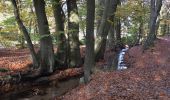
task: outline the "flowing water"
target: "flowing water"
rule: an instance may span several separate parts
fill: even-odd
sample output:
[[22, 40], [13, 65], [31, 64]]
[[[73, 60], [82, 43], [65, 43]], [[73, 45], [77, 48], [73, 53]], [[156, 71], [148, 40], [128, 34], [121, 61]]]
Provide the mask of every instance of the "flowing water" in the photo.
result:
[[120, 70], [127, 69], [127, 67], [124, 61], [124, 57], [126, 52], [128, 49], [128, 47], [126, 47], [126, 48], [121, 50], [118, 57], [118, 65], [117, 70]]
[[[42, 86], [33, 87], [29, 89], [24, 90], [17, 92], [10, 93], [6, 95], [2, 96], [0, 96], [0, 100], [51, 100], [55, 98], [57, 96], [61, 96], [71, 90], [76, 87], [80, 84], [81, 84], [82, 78], [78, 77], [73, 77], [75, 78], [72, 78], [62, 81], [55, 83], [51, 85], [51, 84], [42, 85]], [[117, 70], [120, 70], [127, 69], [127, 67], [124, 61], [124, 56], [126, 52], [129, 49], [127, 48], [123, 49], [122, 49], [119, 54], [118, 59], [118, 65]]]

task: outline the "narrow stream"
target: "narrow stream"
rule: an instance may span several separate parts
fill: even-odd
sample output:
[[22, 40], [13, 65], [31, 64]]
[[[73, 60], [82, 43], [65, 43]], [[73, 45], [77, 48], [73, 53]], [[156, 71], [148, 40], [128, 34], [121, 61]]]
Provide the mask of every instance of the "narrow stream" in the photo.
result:
[[[57, 96], [60, 96], [66, 93], [79, 85], [81, 80], [80, 76], [78, 77], [76, 77], [65, 80], [64, 81], [60, 81], [51, 85], [49, 84], [44, 85], [40, 86], [32, 87], [32, 88], [17, 92], [16, 94], [16, 92], [10, 93], [6, 95], [2, 96], [0, 96], [0, 100], [49, 100], [53, 99]], [[128, 49], [128, 47], [126, 48], [121, 50], [118, 57], [118, 65], [117, 70], [120, 70], [127, 69], [127, 67], [124, 61], [124, 56], [125, 54]]]
[[0, 100], [51, 100], [55, 98], [56, 96], [60, 96], [66, 93], [79, 85], [80, 79], [80, 77], [76, 77], [62, 81], [60, 81], [56, 84], [50, 85], [49, 84], [41, 86], [33, 87], [30, 89], [25, 90], [21, 92], [15, 93], [11, 93], [7, 95], [4, 95], [2, 98], [0, 95]]
[[122, 70], [127, 69], [126, 63], [124, 61], [124, 57], [127, 50], [129, 49], [127, 45], [126, 48], [121, 50], [118, 57], [118, 63], [117, 70]]

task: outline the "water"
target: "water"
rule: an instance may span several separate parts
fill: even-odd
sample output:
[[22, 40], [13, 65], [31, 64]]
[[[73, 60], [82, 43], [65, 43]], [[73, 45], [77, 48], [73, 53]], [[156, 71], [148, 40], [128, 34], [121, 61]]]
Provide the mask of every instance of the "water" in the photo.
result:
[[122, 70], [127, 69], [127, 67], [124, 61], [124, 57], [126, 52], [128, 49], [128, 47], [126, 47], [126, 48], [121, 50], [118, 57], [118, 65], [117, 70]]
[[[34, 87], [20, 91], [15, 92], [7, 94], [3, 96], [0, 96], [0, 100], [51, 100], [58, 96], [60, 96], [66, 93], [76, 87], [80, 84], [82, 83], [83, 78], [77, 77], [73, 77], [75, 78], [68, 79], [64, 81], [58, 82], [55, 83], [55, 82], [50, 85], [51, 84], [48, 84], [41, 86]], [[118, 66], [117, 70], [120, 70], [127, 69], [127, 67], [124, 61], [124, 56], [126, 52], [129, 49], [127, 48], [123, 49], [122, 49], [119, 54], [118, 61]]]
[[43, 86], [31, 87], [33, 88], [25, 90], [15, 93], [11, 93], [7, 95], [3, 96], [5, 97], [0, 97], [1, 100], [51, 100], [55, 98], [56, 96], [60, 96], [66, 93], [79, 85], [80, 77], [75, 77], [77, 78], [72, 78], [67, 80], [55, 83], [54, 83], [51, 85], [48, 84]]

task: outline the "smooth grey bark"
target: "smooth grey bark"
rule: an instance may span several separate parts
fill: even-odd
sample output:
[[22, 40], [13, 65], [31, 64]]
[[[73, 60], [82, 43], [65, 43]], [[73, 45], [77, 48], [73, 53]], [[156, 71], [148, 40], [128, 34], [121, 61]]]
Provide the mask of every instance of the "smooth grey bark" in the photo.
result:
[[97, 35], [96, 33], [97, 36], [99, 32], [98, 33], [100, 25], [102, 19], [102, 15], [104, 10], [105, 4], [105, 0], [96, 0], [97, 6], [96, 16], [97, 24], [96, 22], [97, 26], [97, 29], [96, 27], [97, 31]]
[[[165, 34], [170, 34], [170, 23], [166, 21], [165, 20], [166, 24], [165, 29]], [[167, 13], [166, 15], [166, 19], [170, 19], [170, 13]], [[170, 9], [170, 8], [169, 7], [169, 9]]]
[[160, 13], [160, 17], [162, 17], [159, 19], [163, 19], [161, 22], [160, 26], [161, 28], [161, 35], [164, 35], [168, 33], [168, 24], [169, 24], [167, 19], [170, 19], [170, 12], [166, 12], [170, 10], [170, 4], [166, 3], [168, 2], [163, 2], [163, 4], [162, 8], [163, 8]]
[[143, 26], [144, 24], [142, 20], [139, 24], [139, 28], [137, 40], [136, 45], [140, 44], [142, 36], [144, 32], [143, 33], [144, 29], [143, 31]]
[[112, 21], [113, 21], [114, 17], [114, 12], [115, 14], [116, 10], [119, 0], [106, 0], [105, 5], [104, 11], [103, 12], [102, 19], [100, 24], [99, 31], [97, 32], [100, 32], [96, 34], [98, 34], [96, 42], [95, 53], [95, 59], [96, 61], [100, 59], [103, 59], [105, 50], [107, 37], [111, 24], [110, 22], [109, 24], [109, 20]]
[[108, 36], [107, 45], [108, 49], [112, 51], [113, 52], [115, 53], [112, 54], [108, 56], [110, 56], [107, 60], [107, 67], [109, 70], [113, 70], [116, 69], [117, 64], [118, 62], [117, 63], [118, 57], [117, 53], [120, 52], [115, 49], [117, 49], [116, 46], [116, 37], [114, 23], [110, 28]]
[[16, 0], [11, 0], [12, 3], [14, 8], [14, 13], [17, 23], [19, 27], [20, 31], [22, 31], [23, 35], [24, 33], [24, 38], [26, 39], [28, 48], [29, 48], [31, 55], [33, 63], [33, 67], [36, 68], [40, 67], [39, 66], [39, 63], [36, 53], [34, 49], [34, 47], [32, 43], [31, 39], [27, 30], [22, 21], [20, 17], [19, 10], [17, 6]]
[[149, 30], [150, 28], [149, 33], [145, 42], [144, 43], [143, 48], [144, 50], [147, 49], [152, 45], [153, 45], [154, 41], [156, 38], [156, 22], [160, 12], [162, 5], [162, 0], [151, 0], [151, 12], [150, 17]]
[[92, 68], [94, 68], [95, 62], [94, 47], [94, 28], [95, 12], [95, 0], [87, 0], [87, 12], [86, 27], [86, 49], [85, 56], [84, 71], [84, 77], [85, 83], [88, 83], [90, 80], [90, 73], [92, 72]]
[[160, 24], [160, 16], [158, 16], [156, 23], [156, 28], [155, 37], [155, 39], [158, 34], [158, 32]]
[[55, 26], [55, 35], [58, 45], [56, 59], [57, 57], [57, 63], [59, 63], [59, 66], [67, 66], [67, 57], [68, 59], [67, 54], [67, 45], [66, 38], [64, 32], [64, 18], [65, 20], [63, 10], [61, 6], [61, 0], [52, 0], [53, 13], [54, 15], [56, 28]]
[[113, 24], [110, 28], [108, 35], [107, 46], [110, 50], [113, 50], [115, 46], [115, 29]]
[[170, 25], [168, 24], [167, 34], [170, 34]]
[[168, 27], [168, 24], [166, 20], [163, 22], [162, 28], [161, 26], [162, 35], [164, 35], [168, 33], [168, 29], [167, 31]]
[[54, 62], [54, 54], [52, 41], [52, 37], [50, 35], [49, 27], [45, 11], [45, 1], [43, 0], [33, 0], [34, 5], [37, 18], [39, 33], [41, 38], [40, 41], [40, 64], [41, 70], [40, 74], [45, 75], [43, 74], [48, 74], [53, 72]]
[[111, 57], [110, 58], [109, 60], [108, 58], [108, 68], [111, 70], [115, 70], [117, 68], [118, 60], [119, 53], [121, 49], [122, 45], [121, 38], [121, 27], [120, 18], [114, 18], [114, 25], [110, 28], [110, 32], [112, 33], [109, 33], [113, 35], [111, 36], [108, 35], [108, 40], [111, 40], [109, 41], [113, 43], [110, 43], [111, 47], [110, 50], [114, 51], [114, 55], [113, 53]]
[[77, 67], [81, 65], [82, 63], [80, 52], [80, 48], [79, 35], [79, 27], [78, 14], [78, 10], [76, 1], [78, 0], [67, 0], [67, 4], [68, 16], [68, 33], [70, 49], [69, 56], [70, 56], [69, 61], [69, 66], [72, 67]]
[[[19, 37], [19, 41], [18, 42], [20, 43], [19, 48], [25, 48], [25, 42], [24, 35], [19, 35], [18, 39]], [[19, 0], [15, 3], [17, 3], [18, 11], [21, 12], [22, 12], [22, 5], [21, 0]], [[18, 30], [21, 31], [19, 33], [23, 31]], [[28, 33], [29, 33], [29, 32], [28, 31]]]
[[[122, 47], [121, 34], [121, 22], [120, 17], [118, 17], [114, 19], [115, 26], [114, 24], [115, 28], [116, 40], [116, 45], [119, 49], [120, 48]], [[121, 7], [121, 3], [120, 0], [118, 2], [119, 7], [120, 5]]]
[[116, 40], [116, 46], [120, 48], [122, 47], [121, 36], [121, 25], [120, 18], [115, 18], [115, 26]]

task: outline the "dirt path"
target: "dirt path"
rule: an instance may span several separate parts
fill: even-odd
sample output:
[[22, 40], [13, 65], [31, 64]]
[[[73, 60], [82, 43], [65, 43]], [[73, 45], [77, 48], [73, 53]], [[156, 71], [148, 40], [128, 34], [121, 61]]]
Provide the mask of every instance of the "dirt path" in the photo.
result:
[[81, 85], [72, 91], [61, 97], [60, 97], [56, 99], [67, 100], [170, 100], [170, 54], [169, 56], [170, 50], [170, 38], [168, 35], [167, 37], [159, 38], [159, 39], [155, 41], [155, 46], [151, 48], [143, 53], [142, 51], [142, 47], [141, 46], [137, 46], [132, 48], [128, 51], [126, 56], [126, 60], [129, 65], [128, 69], [123, 71], [103, 72], [99, 72], [92, 76], [92, 80], [89, 84], [85, 85]]

